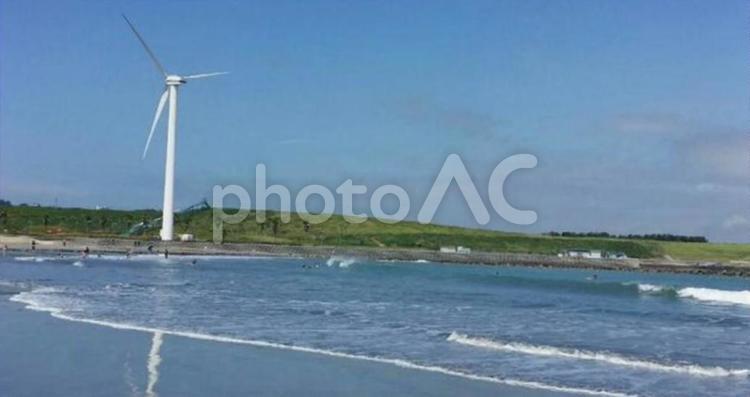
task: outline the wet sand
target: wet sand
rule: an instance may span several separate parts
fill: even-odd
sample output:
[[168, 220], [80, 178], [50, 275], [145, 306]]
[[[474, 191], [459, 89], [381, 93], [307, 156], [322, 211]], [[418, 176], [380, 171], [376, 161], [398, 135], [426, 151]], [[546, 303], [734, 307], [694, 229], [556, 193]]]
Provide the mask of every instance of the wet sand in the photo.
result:
[[5, 396], [203, 396], [212, 395], [235, 396], [381, 396], [385, 395], [434, 396], [516, 396], [523, 397], [572, 396], [576, 394], [545, 391], [504, 385], [379, 363], [334, 357], [318, 354], [199, 340], [166, 334], [155, 337], [153, 333], [118, 329], [57, 319], [46, 313], [27, 310], [22, 304], [7, 301], [8, 295], [1, 295], [0, 300], [0, 388]]

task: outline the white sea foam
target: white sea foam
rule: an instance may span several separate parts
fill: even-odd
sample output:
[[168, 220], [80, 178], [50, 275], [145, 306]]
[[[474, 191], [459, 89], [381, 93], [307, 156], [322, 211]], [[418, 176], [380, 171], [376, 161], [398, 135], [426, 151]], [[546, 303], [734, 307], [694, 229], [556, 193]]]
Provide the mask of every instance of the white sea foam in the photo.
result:
[[639, 292], [646, 293], [659, 293], [669, 289], [669, 287], [662, 286], [658, 285], [646, 284], [639, 284], [641, 283], [637, 284]]
[[336, 266], [343, 268], [347, 268], [353, 264], [357, 263], [358, 259], [353, 257], [337, 256], [332, 256], [325, 262], [329, 267]]
[[735, 291], [689, 287], [678, 290], [678, 296], [685, 298], [690, 298], [702, 301], [716, 303], [729, 304], [750, 305], [750, 291]]
[[80, 267], [84, 267], [84, 262], [79, 260], [80, 261], [75, 261], [73, 264], [73, 266]]
[[625, 282], [620, 285], [628, 287], [636, 287], [639, 293], [644, 294], [651, 294], [655, 295], [662, 294], [666, 292], [674, 292], [675, 290], [673, 287], [653, 284], [633, 282]]
[[200, 340], [260, 347], [281, 349], [316, 354], [320, 354], [333, 357], [366, 361], [392, 365], [404, 368], [443, 374], [473, 380], [482, 381], [511, 386], [582, 395], [614, 397], [632, 397], [636, 395], [610, 391], [551, 385], [538, 382], [478, 375], [441, 367], [416, 363], [401, 359], [367, 356], [301, 346], [289, 345], [259, 340], [244, 339], [187, 331], [167, 330], [130, 324], [83, 318], [74, 317], [64, 313], [61, 309], [51, 306], [43, 306], [35, 297], [35, 293], [55, 291], [54, 289], [39, 289], [34, 292], [24, 292], [11, 297], [12, 301], [26, 304], [28, 309], [47, 312], [54, 317], [65, 320], [108, 327], [115, 329], [137, 331], [163, 335], [171, 335]]
[[55, 257], [39, 256], [20, 256], [18, 257], [14, 257], [14, 260], [18, 261], [27, 262], [43, 262], [56, 259], [59, 259]]
[[737, 291], [714, 289], [698, 287], [692, 287], [676, 288], [669, 286], [656, 285], [643, 283], [626, 283], [623, 285], [637, 285], [639, 292], [645, 294], [659, 294], [667, 292], [671, 292], [682, 298], [686, 298], [706, 302], [724, 304], [750, 305], [750, 291], [746, 290]]
[[[198, 261], [242, 259], [241, 260], [261, 259], [268, 260], [282, 258], [278, 256], [244, 255], [192, 255], [170, 254], [167, 260], [171, 263], [196, 260]], [[128, 256], [124, 254], [90, 254], [89, 258], [100, 260], [115, 261], [142, 260], [153, 260], [165, 262], [163, 254], [153, 254], [135, 254]], [[48, 256], [30, 255], [28, 256], [16, 256], [13, 260], [24, 262], [41, 262], [65, 260], [76, 260], [81, 258], [81, 255], [70, 255]]]
[[551, 346], [539, 345], [533, 345], [524, 343], [497, 341], [484, 338], [476, 338], [454, 332], [448, 336], [447, 340], [452, 342], [475, 347], [501, 351], [539, 356], [594, 361], [646, 370], [668, 372], [710, 377], [750, 376], [750, 369], [727, 369], [720, 367], [708, 367], [692, 364], [666, 364], [626, 357], [612, 353], [560, 348]]

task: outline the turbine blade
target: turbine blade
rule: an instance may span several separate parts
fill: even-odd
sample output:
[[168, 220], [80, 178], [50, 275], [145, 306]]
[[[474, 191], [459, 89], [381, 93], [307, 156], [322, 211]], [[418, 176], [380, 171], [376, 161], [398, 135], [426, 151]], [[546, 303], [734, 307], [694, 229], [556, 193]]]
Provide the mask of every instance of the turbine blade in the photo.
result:
[[210, 73], [206, 73], [184, 76], [183, 79], [194, 79], [210, 77], [227, 74], [230, 72], [214, 72]]
[[126, 16], [122, 14], [123, 17], [144, 48], [147, 53], [152, 60], [159, 71], [166, 77], [167, 73], [158, 60], [155, 55], [138, 32], [134, 26]]
[[151, 141], [157, 124], [159, 120], [165, 104], [169, 94], [168, 87], [162, 95], [159, 101], [153, 122], [147, 140], [142, 157], [143, 160], [146, 155]]

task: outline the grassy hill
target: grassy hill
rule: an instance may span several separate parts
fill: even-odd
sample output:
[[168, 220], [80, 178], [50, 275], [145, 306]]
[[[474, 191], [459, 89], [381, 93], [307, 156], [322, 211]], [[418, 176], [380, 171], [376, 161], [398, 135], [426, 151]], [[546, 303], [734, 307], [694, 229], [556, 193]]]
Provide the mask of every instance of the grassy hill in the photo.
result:
[[[441, 246], [453, 246], [460, 245], [483, 251], [543, 254], [553, 255], [562, 250], [571, 249], [596, 249], [625, 252], [629, 257], [652, 258], [667, 255], [680, 260], [750, 260], [750, 245], [661, 242], [656, 241], [531, 235], [436, 225], [425, 225], [412, 222], [385, 224], [371, 218], [357, 224], [348, 223], [342, 216], [335, 215], [324, 223], [307, 225], [297, 214], [291, 214], [291, 223], [280, 222], [280, 213], [269, 211], [265, 223], [257, 223], [254, 211], [250, 212], [244, 222], [234, 225], [225, 225], [224, 240], [230, 242], [240, 242], [297, 245], [329, 245], [437, 249]], [[159, 222], [150, 222], [162, 215], [157, 210], [100, 210], [73, 208], [15, 206], [0, 208], [0, 231], [7, 234], [23, 234], [61, 238], [67, 236], [158, 238]], [[212, 211], [208, 208], [175, 215], [175, 233], [193, 233], [198, 240], [212, 240]], [[129, 234], [141, 222], [151, 223], [152, 227]]]

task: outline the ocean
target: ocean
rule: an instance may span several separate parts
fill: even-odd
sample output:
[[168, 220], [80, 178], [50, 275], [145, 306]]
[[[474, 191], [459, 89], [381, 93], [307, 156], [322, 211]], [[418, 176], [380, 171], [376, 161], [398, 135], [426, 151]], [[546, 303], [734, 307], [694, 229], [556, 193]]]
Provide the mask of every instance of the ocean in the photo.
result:
[[[116, 361], [97, 369], [98, 376], [118, 379], [122, 387], [82, 395], [206, 395], [196, 380], [174, 368], [178, 354], [185, 372], [214, 357], [200, 350], [222, 351], [223, 374], [267, 362], [284, 372], [284, 380], [266, 377], [267, 386], [247, 395], [313, 394], [330, 395], [382, 395], [384, 385], [395, 395], [455, 395], [455, 387], [471, 395], [750, 396], [750, 280], [726, 277], [519, 267], [369, 261], [347, 257], [334, 257], [327, 260], [259, 257], [158, 257], [152, 256], [52, 257], [11, 255], [0, 258], [0, 296], [20, 309], [1, 311], [7, 320], [0, 334], [13, 332], [12, 319], [35, 334], [29, 343], [44, 346], [72, 343], [73, 337], [61, 338], [61, 325], [32, 326], [23, 316], [46, 316], [60, 324], [140, 335], [138, 344], [123, 336], [99, 345], [119, 346], [129, 354], [128, 346], [137, 345], [144, 362], [137, 377], [124, 369], [137, 365]], [[0, 376], [0, 395], [28, 395], [28, 383], [39, 381], [40, 368], [20, 368], [7, 356], [0, 359], [0, 372], [13, 371], [14, 376]], [[327, 389], [276, 389], [280, 383], [309, 378], [310, 368], [333, 368], [324, 376]], [[219, 385], [242, 395], [245, 380], [227, 376]], [[48, 360], [35, 361], [35, 366], [76, 366], [75, 362]], [[0, 352], [22, 350], [1, 337]], [[95, 359], [101, 352], [87, 347], [82, 358]], [[371, 379], [351, 371], [364, 364]], [[286, 355], [285, 362], [267, 358], [275, 352]], [[58, 375], [58, 386], [75, 381]]]

